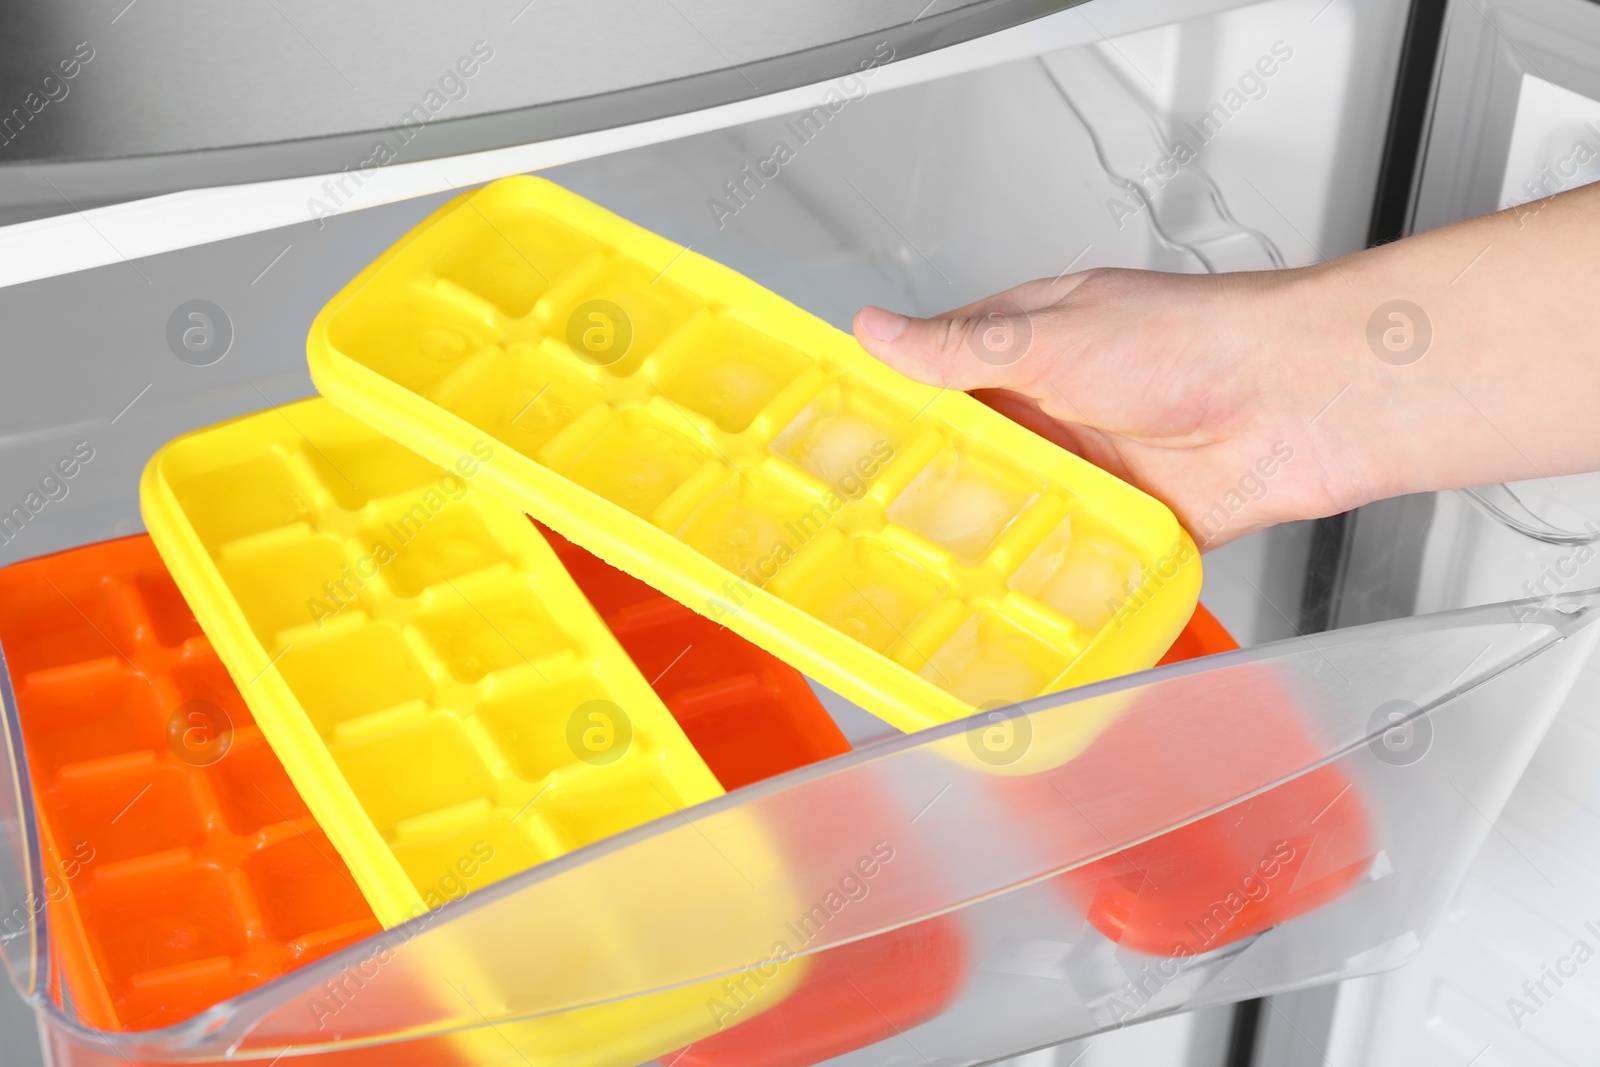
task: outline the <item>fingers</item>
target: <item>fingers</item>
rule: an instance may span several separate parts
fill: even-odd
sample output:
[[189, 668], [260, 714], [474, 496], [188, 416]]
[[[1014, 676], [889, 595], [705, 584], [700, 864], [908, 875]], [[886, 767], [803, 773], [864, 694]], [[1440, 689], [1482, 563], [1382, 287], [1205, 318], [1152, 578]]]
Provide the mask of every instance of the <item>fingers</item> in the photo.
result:
[[999, 373], [976, 360], [973, 350], [976, 321], [963, 317], [944, 317], [932, 319], [909, 318], [880, 308], [869, 306], [862, 309], [855, 318], [854, 334], [867, 351], [885, 363], [912, 378], [934, 386], [964, 389], [1008, 384]]
[[854, 320], [854, 335], [868, 352], [910, 377], [929, 384], [956, 389], [1005, 388], [1028, 392], [1027, 387], [1038, 375], [1048, 357], [1036, 350], [1041, 319], [1036, 313], [1057, 303], [1081, 281], [1083, 274], [1030, 282], [955, 310], [927, 319], [908, 317], [877, 307], [863, 307]]
[[997, 307], [960, 317], [953, 314], [930, 319], [911, 318], [869, 305], [858, 313], [853, 326], [857, 339], [869, 353], [908, 376], [931, 385], [964, 390], [989, 387], [1010, 388], [1024, 384], [1017, 366], [1033, 343], [1033, 322], [1026, 310]]

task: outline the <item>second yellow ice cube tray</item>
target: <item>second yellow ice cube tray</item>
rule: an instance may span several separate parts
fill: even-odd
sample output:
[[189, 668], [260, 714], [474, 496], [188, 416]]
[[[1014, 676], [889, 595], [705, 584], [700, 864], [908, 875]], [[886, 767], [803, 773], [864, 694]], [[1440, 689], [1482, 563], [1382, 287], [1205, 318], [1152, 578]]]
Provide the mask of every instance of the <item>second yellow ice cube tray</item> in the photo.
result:
[[1152, 666], [1178, 634], [1196, 604], [1202, 575], [1195, 547], [1167, 508], [1120, 480], [1014, 424], [965, 394], [917, 384], [868, 356], [854, 339], [734, 272], [541, 179], [516, 176], [458, 197], [437, 211], [348, 284], [320, 313], [307, 340], [312, 378], [333, 402], [423, 455], [445, 462], [484, 438], [496, 444], [482, 484], [597, 554], [775, 653], [902, 729], [913, 730], [989, 707]]
[[392, 927], [441, 902], [606, 836], [722, 793], [714, 777], [539, 534], [520, 512], [473, 485], [480, 467], [506, 446], [474, 438], [441, 470], [318, 398], [255, 414], [180, 437], [157, 452], [143, 475], [140, 504], [152, 538], [273, 748], [385, 927]]

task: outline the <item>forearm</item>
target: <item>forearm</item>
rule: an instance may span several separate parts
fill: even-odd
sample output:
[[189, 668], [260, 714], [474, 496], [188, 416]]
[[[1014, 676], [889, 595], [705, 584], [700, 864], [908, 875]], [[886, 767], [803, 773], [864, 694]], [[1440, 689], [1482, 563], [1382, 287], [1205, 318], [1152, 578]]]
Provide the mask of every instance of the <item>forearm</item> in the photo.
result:
[[[1333, 514], [1388, 496], [1600, 469], [1600, 342], [1589, 329], [1600, 301], [1600, 190], [1599, 184], [1524, 209], [1481, 218], [1306, 269], [1202, 276], [1101, 269], [1020, 285], [995, 299], [927, 321], [866, 308], [856, 321], [856, 337], [868, 351], [915, 378], [943, 388], [979, 389], [1007, 414], [1164, 500], [1197, 533], [1220, 508], [1229, 513], [1223, 530], [1211, 523], [1209, 545], [1278, 522]], [[991, 348], [990, 336], [1027, 338], [1021, 346]], [[1283, 455], [1272, 476], [1260, 464]]]
[[[1323, 450], [1348, 450], [1366, 497], [1376, 497], [1600, 469], [1600, 340], [1593, 326], [1600, 313], [1600, 185], [1359, 253], [1307, 270], [1281, 287], [1285, 319], [1300, 323], [1348, 386], [1316, 409], [1317, 397], [1301, 397], [1311, 435]], [[1327, 374], [1307, 376], [1327, 390]], [[1420, 313], [1390, 303], [1404, 300]]]

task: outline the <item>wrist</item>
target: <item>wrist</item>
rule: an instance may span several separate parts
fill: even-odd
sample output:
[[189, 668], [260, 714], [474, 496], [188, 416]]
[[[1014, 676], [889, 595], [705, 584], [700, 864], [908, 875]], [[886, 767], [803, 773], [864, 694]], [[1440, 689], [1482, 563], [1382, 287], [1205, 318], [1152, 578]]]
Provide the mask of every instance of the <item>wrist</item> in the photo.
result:
[[1326, 497], [1324, 515], [1343, 512], [1378, 499], [1436, 488], [1435, 460], [1441, 451], [1437, 437], [1427, 432], [1440, 403], [1439, 381], [1426, 363], [1433, 348], [1430, 320], [1417, 304], [1370, 272], [1362, 255], [1274, 274], [1269, 298], [1270, 344], [1280, 386], [1279, 402], [1285, 435], [1308, 460]]

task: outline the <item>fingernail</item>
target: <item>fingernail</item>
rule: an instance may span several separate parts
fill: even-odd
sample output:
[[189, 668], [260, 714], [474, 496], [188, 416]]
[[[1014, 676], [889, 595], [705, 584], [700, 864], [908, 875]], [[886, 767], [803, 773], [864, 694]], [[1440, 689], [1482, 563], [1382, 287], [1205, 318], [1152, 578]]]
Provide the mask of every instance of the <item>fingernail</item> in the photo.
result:
[[859, 319], [866, 332], [876, 339], [887, 342], [895, 340], [904, 333], [910, 321], [904, 316], [873, 306], [865, 306], [859, 313]]

